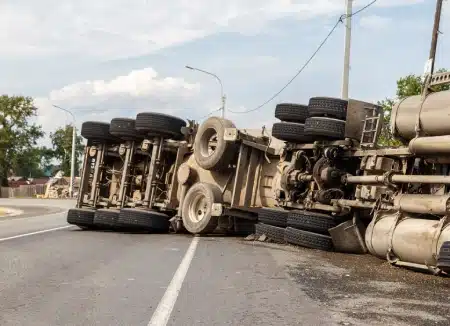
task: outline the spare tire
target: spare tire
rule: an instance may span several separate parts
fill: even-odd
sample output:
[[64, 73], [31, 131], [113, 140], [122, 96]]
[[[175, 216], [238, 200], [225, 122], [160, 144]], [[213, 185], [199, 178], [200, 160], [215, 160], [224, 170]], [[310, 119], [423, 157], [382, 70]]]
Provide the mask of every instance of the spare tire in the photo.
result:
[[308, 106], [308, 112], [310, 117], [333, 117], [333, 118], [346, 120], [347, 112], [348, 101], [343, 99], [326, 97], [314, 97], [310, 99]]
[[204, 169], [209, 170], [220, 171], [226, 169], [236, 155], [236, 144], [232, 141], [225, 141], [224, 136], [225, 128], [235, 128], [235, 125], [231, 121], [216, 117], [211, 117], [204, 122], [199, 128], [196, 135], [194, 145], [194, 157], [198, 165]]
[[289, 103], [281, 103], [276, 105], [275, 113], [275, 117], [284, 122], [292, 122], [303, 123], [308, 117], [308, 106], [304, 105]]
[[314, 142], [313, 137], [305, 135], [304, 130], [304, 124], [291, 122], [283, 122], [281, 123], [274, 123], [272, 129], [272, 136], [283, 141], [294, 143], [309, 143]]
[[135, 119], [127, 118], [115, 118], [111, 120], [109, 131], [112, 135], [124, 140], [133, 140], [144, 139], [143, 135], [138, 133], [135, 128]]
[[340, 120], [331, 118], [321, 117], [309, 117], [305, 122], [304, 131], [305, 135], [313, 137], [324, 137], [330, 139], [345, 139], [345, 128], [346, 124], [345, 121]]
[[87, 121], [82, 124], [81, 129], [81, 135], [88, 140], [113, 142], [117, 142], [120, 140], [112, 135], [111, 136], [110, 129], [110, 125], [109, 123], [94, 121]]
[[136, 115], [135, 128], [137, 132], [151, 136], [160, 136], [169, 138], [174, 139], [181, 139], [183, 136], [181, 129], [186, 126], [186, 121], [180, 118], [173, 116], [161, 113], [149, 112], [143, 112]]

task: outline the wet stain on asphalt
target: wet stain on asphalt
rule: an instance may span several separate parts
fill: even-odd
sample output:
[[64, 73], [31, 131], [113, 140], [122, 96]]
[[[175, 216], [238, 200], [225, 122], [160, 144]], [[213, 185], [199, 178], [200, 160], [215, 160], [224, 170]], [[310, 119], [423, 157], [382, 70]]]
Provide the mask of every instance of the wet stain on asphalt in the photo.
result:
[[297, 264], [288, 266], [288, 273], [312, 299], [319, 302], [332, 312], [343, 316], [342, 325], [436, 325], [440, 326], [450, 325], [450, 278], [433, 276], [425, 273], [392, 266], [385, 261], [369, 255], [352, 255], [336, 253], [331, 253], [298, 248], [300, 258]]

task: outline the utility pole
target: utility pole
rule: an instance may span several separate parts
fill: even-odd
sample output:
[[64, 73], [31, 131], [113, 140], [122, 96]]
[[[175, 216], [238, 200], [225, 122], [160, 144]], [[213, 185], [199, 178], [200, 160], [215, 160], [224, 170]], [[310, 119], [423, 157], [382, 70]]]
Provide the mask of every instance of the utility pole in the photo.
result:
[[72, 151], [71, 158], [71, 163], [70, 180], [69, 191], [69, 195], [72, 199], [73, 195], [74, 178], [75, 172], [75, 157], [76, 137], [76, 125], [75, 127], [76, 120], [72, 112], [61, 107], [54, 105], [52, 106], [54, 107], [64, 111], [68, 113], [72, 116], [73, 120], [72, 144], [71, 153]]
[[353, 0], [346, 0], [346, 7], [345, 40], [344, 66], [343, 76], [342, 81], [342, 91], [341, 98], [348, 100], [349, 96], [349, 82], [350, 60], [351, 40], [352, 18], [352, 12]]
[[432, 37], [430, 50], [429, 59], [426, 66], [425, 73], [425, 80], [424, 87], [422, 93], [422, 97], [425, 98], [429, 94], [430, 90], [429, 86], [431, 82], [435, 67], [435, 62], [438, 38], [440, 32], [439, 30], [442, 10], [443, 0], [437, 0], [434, 20], [434, 24], [432, 32]]

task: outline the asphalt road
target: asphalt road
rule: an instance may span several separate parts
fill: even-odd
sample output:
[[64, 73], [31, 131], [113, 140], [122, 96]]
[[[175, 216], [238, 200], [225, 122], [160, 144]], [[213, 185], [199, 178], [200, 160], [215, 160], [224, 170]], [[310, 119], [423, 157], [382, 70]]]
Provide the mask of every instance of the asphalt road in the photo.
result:
[[0, 325], [240, 325], [448, 325], [450, 320], [450, 280], [391, 267], [374, 257], [332, 254], [284, 246], [260, 244], [227, 237], [194, 237], [187, 235], [155, 235], [81, 231], [75, 227], [67, 227], [64, 211], [75, 204], [70, 201], [0, 200], [0, 206], [21, 206], [26, 216], [0, 220]]

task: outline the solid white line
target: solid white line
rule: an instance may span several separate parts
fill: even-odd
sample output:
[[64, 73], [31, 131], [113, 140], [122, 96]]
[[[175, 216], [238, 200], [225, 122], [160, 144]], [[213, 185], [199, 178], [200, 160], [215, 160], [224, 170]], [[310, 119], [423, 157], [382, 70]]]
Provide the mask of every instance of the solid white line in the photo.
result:
[[59, 227], [43, 230], [34, 232], [23, 234], [18, 235], [0, 239], [0, 242], [3, 242], [9, 240], [20, 238], [33, 235], [45, 233], [54, 231], [59, 230], [65, 229], [75, 226], [73, 225], [69, 225], [65, 226]]
[[170, 316], [175, 304], [185, 277], [193, 258], [200, 238], [198, 237], [194, 237], [170, 283], [164, 295], [154, 313], [148, 325], [151, 326], [163, 326], [167, 325]]

